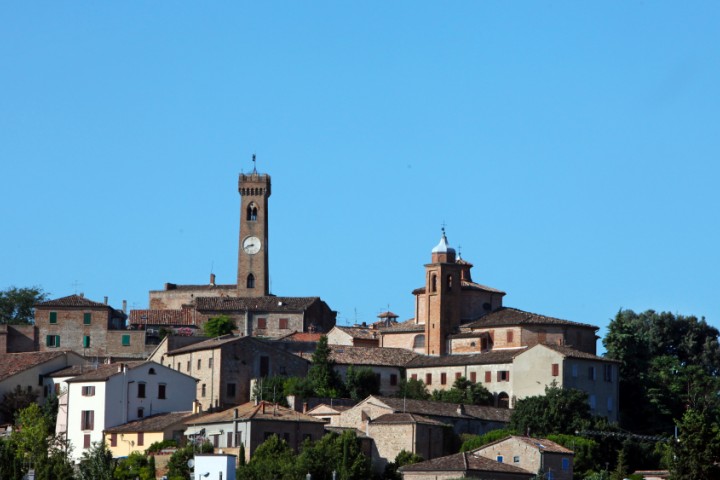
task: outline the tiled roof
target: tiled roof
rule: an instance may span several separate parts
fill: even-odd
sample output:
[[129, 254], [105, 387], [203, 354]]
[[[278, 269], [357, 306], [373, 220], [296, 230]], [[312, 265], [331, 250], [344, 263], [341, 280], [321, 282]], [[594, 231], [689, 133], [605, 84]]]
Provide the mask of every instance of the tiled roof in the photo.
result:
[[250, 339], [252, 337], [243, 337], [235, 336], [231, 334], [228, 334], [223, 336], [208, 338], [202, 341], [173, 350], [167, 352], [167, 355], [173, 355], [186, 353], [194, 351], [213, 349], [226, 344], [246, 339]]
[[568, 346], [546, 343], [548, 344], [541, 344], [541, 345], [557, 352], [561, 354], [566, 357], [571, 358], [592, 360], [616, 363], [622, 363], [616, 360], [605, 357], [602, 357], [585, 352], [580, 351], [575, 349]]
[[57, 378], [62, 377], [74, 377], [82, 374], [87, 372], [95, 367], [91, 365], [74, 365], [55, 371], [45, 376], [50, 377]]
[[334, 327], [349, 335], [354, 338], [363, 339], [376, 339], [379, 331], [365, 327], [353, 327], [337, 326]]
[[80, 295], [71, 295], [68, 296], [42, 302], [35, 304], [35, 307], [94, 307], [113, 308], [103, 303], [92, 301]]
[[[504, 291], [480, 284], [471, 281], [465, 280], [461, 280], [461, 290], [470, 290], [483, 291], [493, 293], [498, 293], [503, 295], [507, 294]], [[414, 289], [412, 292], [414, 295], [423, 294], [427, 291], [425, 286]]]
[[417, 414], [409, 413], [391, 413], [379, 416], [371, 421], [372, 424], [406, 424], [410, 423], [431, 425], [440, 426], [449, 426], [449, 425]]
[[461, 410], [458, 404], [443, 402], [430, 401], [377, 396], [372, 396], [369, 401], [372, 402], [374, 399], [386, 405], [396, 412], [401, 412], [417, 414], [425, 416], [438, 417], [474, 419], [507, 423], [510, 419], [510, 415], [511, 411], [509, 409], [485, 406], [469, 405], [464, 405]]
[[210, 413], [184, 422], [188, 424], [198, 425], [216, 423], [223, 423], [231, 421], [235, 418], [235, 412], [237, 409], [237, 418], [242, 421], [257, 420], [267, 420], [293, 422], [325, 423], [324, 421], [315, 417], [269, 402], [261, 401], [256, 406], [254, 402], [249, 402], [220, 412]]
[[187, 291], [210, 290], [215, 290], [219, 289], [226, 290], [236, 290], [238, 285], [222, 284], [214, 284], [191, 285], [189, 284], [185, 285], [181, 285], [170, 283], [168, 283], [166, 289], [162, 290], [155, 290], [150, 292], [159, 292], [179, 290], [180, 291]]
[[319, 342], [320, 337], [324, 335], [323, 333], [314, 333], [300, 332], [296, 332], [285, 336], [277, 340], [284, 341], [307, 342]]
[[98, 366], [91, 369], [86, 369], [86, 373], [74, 377], [68, 380], [68, 382], [83, 382], [105, 381], [111, 377], [120, 373], [122, 365], [126, 365], [129, 370], [145, 363], [145, 361], [135, 361], [133, 362], [129, 362], [105, 364], [98, 365]]
[[379, 317], [377, 318], [398, 318], [398, 315], [390, 311], [385, 311], [387, 312], [383, 312], [377, 316]]
[[395, 348], [360, 347], [348, 346], [331, 345], [331, 360], [338, 364], [345, 365], [364, 365], [387, 366], [396, 366], [400, 367], [404, 366], [410, 361], [418, 355], [406, 349]]
[[176, 412], [162, 413], [150, 416], [120, 425], [112, 427], [106, 429], [106, 432], [111, 433], [149, 432], [160, 432], [176, 423], [186, 420], [193, 415], [191, 411], [183, 411], [181, 412]]
[[565, 447], [550, 440], [523, 436], [511, 435], [482, 446], [471, 451], [476, 452], [481, 451], [486, 449], [490, 446], [505, 443], [509, 441], [516, 441], [524, 443], [542, 452], [557, 453], [572, 455], [574, 455], [573, 451]]
[[129, 323], [133, 325], [165, 325], [169, 326], [186, 325], [194, 325], [191, 309], [172, 309], [168, 310], [152, 309], [143, 309], [139, 310], [131, 310]]
[[430, 460], [401, 467], [400, 471], [406, 472], [413, 471], [449, 471], [470, 472], [474, 471], [485, 472], [497, 472], [521, 474], [526, 474], [528, 478], [533, 478], [537, 472], [531, 472], [505, 463], [501, 463], [487, 458], [472, 452], [463, 452], [455, 454]]
[[514, 349], [496, 350], [475, 354], [457, 354], [441, 356], [435, 356], [419, 355], [406, 365], [407, 368], [436, 367], [449, 366], [474, 365], [487, 365], [512, 363], [513, 359], [516, 355], [525, 351], [524, 347]]
[[200, 297], [196, 298], [196, 307], [198, 311], [243, 311], [248, 310], [252, 311], [275, 312], [295, 312], [301, 310], [305, 310], [315, 302], [320, 301], [320, 297], [281, 297], [266, 296], [262, 297]]
[[22, 372], [37, 365], [40, 365], [57, 357], [65, 355], [67, 351], [52, 351], [50, 352], [38, 352], [10, 353], [0, 354], [0, 380], [4, 380], [12, 376]]
[[597, 330], [599, 327], [587, 324], [580, 323], [532, 313], [509, 307], [501, 307], [481, 317], [475, 321], [463, 326], [467, 328], [481, 328], [501, 326], [522, 325], [562, 325], [583, 327], [590, 328]]
[[414, 332], [424, 332], [425, 328], [425, 324], [416, 324], [414, 319], [410, 319], [403, 322], [399, 322], [387, 327], [380, 326], [379, 331], [383, 334], [401, 333]]

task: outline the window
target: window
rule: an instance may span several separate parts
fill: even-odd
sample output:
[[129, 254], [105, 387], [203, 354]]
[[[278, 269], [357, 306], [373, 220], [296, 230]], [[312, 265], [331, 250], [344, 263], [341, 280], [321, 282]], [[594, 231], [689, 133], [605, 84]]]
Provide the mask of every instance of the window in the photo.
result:
[[247, 208], [246, 220], [249, 221], [256, 221], [257, 219], [257, 208], [254, 203], [250, 203]]
[[266, 329], [266, 326], [267, 322], [266, 318], [258, 318], [257, 321], [257, 328], [260, 329]]
[[555, 363], [551, 365], [551, 372], [552, 376], [559, 376], [559, 364]]
[[452, 291], [453, 283], [453, 279], [452, 275], [448, 275], [447, 278], [447, 289], [448, 291]]
[[607, 382], [612, 382], [613, 380], [613, 370], [612, 365], [603, 365], [604, 380]]
[[52, 324], [56, 324], [57, 322], [57, 312], [50, 312], [49, 315], [49, 323]]
[[60, 336], [58, 335], [47, 335], [46, 338], [46, 346], [48, 347], [55, 348], [60, 347]]
[[206, 397], [206, 384], [203, 383], [201, 386], [201, 395], [202, 397]]
[[514, 456], [513, 458], [513, 462], [515, 463], [519, 463], [520, 461], [520, 456]]
[[130, 344], [130, 336], [129, 334], [127, 335], [122, 335], [122, 346], [129, 346]]
[[144, 416], [144, 409], [143, 407], [139, 407], [137, 410], [137, 417], [139, 418], [143, 418]]
[[38, 386], [42, 386], [44, 382], [44, 377], [41, 373], [39, 376], [38, 374]]
[[419, 334], [414, 337], [413, 344], [413, 348], [415, 349], [424, 348], [425, 346], [425, 335], [423, 334]]
[[61, 385], [59, 383], [55, 383], [57, 384], [54, 384], [54, 391], [56, 395], [59, 395], [61, 392]]
[[213, 368], [214, 360], [214, 358], [209, 358], [208, 362], [208, 366], [211, 370]]
[[43, 397], [47, 397], [49, 394], [49, 386], [47, 385], [46, 384], [43, 388]]
[[112, 447], [116, 447], [117, 445], [117, 433], [112, 433], [110, 436], [110, 446]]
[[427, 373], [426, 375], [426, 379], [425, 384], [427, 385], [431, 385], [432, 383], [432, 375], [431, 373]]
[[590, 408], [593, 410], [596, 408], [596, 399], [595, 395], [591, 395], [590, 394], [589, 399]]
[[490, 371], [486, 371], [485, 374], [485, 383], [490, 383], [491, 381], [491, 373]]
[[578, 369], [577, 364], [573, 364], [571, 369], [572, 371], [572, 376], [575, 378], [577, 378], [578, 374]]
[[191, 371], [191, 360], [188, 360], [187, 363], [187, 372], [190, 373]]
[[510, 372], [508, 371], [498, 371], [497, 374], [497, 381], [509, 381], [510, 377]]
[[81, 430], [93, 430], [94, 426], [94, 411], [81, 411]]
[[279, 321], [279, 329], [288, 329], [288, 319], [286, 318], [280, 318]]
[[83, 318], [83, 324], [86, 325], [90, 325], [91, 323], [92, 317], [92, 313], [84, 313]]
[[514, 337], [514, 332], [511, 330], [507, 330], [506, 335], [506, 341], [508, 344], [513, 343]]
[[140, 382], [139, 384], [138, 382], [138, 389], [137, 398], [145, 398], [146, 394], [146, 385], [144, 382]]
[[166, 399], [166, 384], [159, 384], [158, 387], [158, 399]]
[[137, 437], [137, 445], [140, 446], [144, 446], [144, 432], [138, 432]]
[[156, 375], [156, 372], [154, 368], [150, 368], [148, 372], [149, 375]]
[[177, 371], [181, 371], [181, 364], [179, 361], [177, 364]]
[[229, 398], [234, 399], [236, 394], [236, 384], [234, 383], [227, 383], [226, 388], [226, 396]]
[[417, 374], [411, 374], [411, 379], [416, 381], [418, 378]]
[[83, 386], [81, 389], [82, 393], [80, 394], [83, 396], [94, 396], [95, 394], [95, 386]]
[[498, 455], [497, 458], [497, 462], [499, 463], [503, 463], [503, 457], [502, 455]]
[[546, 474], [546, 476], [547, 480], [554, 480], [554, 471], [553, 473], [550, 469]]
[[436, 292], [437, 290], [437, 278], [436, 274], [432, 274], [431, 277], [431, 292]]
[[462, 375], [461, 372], [456, 372], [455, 375], [455, 380], [456, 380], [460, 379]]
[[83, 343], [83, 348], [89, 348], [90, 346], [90, 337], [89, 335], [85, 335], [84, 337], [83, 335], [83, 340], [82, 345]]
[[201, 359], [198, 359], [197, 362], [197, 370], [199, 371], [201, 368]]
[[260, 377], [268, 377], [270, 373], [270, 357], [268, 356], [261, 356], [260, 359]]
[[476, 383], [477, 378], [476, 380], [477, 375], [476, 372], [471, 372], [470, 375], [470, 380], [472, 383]]
[[447, 382], [447, 377], [445, 372], [442, 372], [440, 377], [440, 381], [441, 385], [445, 385]]
[[226, 448], [227, 446], [228, 448], [233, 446], [233, 432], [227, 432]]
[[253, 274], [252, 273], [247, 275], [246, 288], [251, 289], [255, 288], [255, 278]]
[[397, 374], [390, 374], [390, 385], [392, 386], [396, 386], [398, 382], [398, 378]]
[[85, 434], [83, 438], [83, 448], [88, 449], [86, 448], [90, 448], [91, 441], [91, 437], [89, 434]]
[[569, 471], [570, 467], [570, 463], [569, 458], [562, 458], [562, 470], [565, 471]]
[[596, 378], [596, 371], [594, 366], [592, 366], [588, 368], [588, 379], [593, 380], [593, 382]]
[[608, 412], [612, 412], [613, 410], [613, 399], [612, 397], [608, 397], [607, 400], [607, 410]]

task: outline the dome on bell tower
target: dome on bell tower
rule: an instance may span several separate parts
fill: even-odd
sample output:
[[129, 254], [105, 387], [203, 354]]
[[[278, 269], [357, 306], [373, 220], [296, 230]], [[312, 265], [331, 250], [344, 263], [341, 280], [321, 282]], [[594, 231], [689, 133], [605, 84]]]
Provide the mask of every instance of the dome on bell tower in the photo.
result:
[[432, 249], [432, 263], [455, 263], [455, 249], [449, 246], [447, 238], [445, 233], [445, 229], [443, 227], [442, 232], [442, 236], [439, 243]]

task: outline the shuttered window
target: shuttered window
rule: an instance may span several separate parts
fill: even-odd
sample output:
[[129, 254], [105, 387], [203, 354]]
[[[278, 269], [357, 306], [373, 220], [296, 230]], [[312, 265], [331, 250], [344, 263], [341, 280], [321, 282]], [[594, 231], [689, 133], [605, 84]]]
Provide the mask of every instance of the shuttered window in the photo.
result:
[[49, 315], [49, 323], [52, 324], [56, 324], [57, 322], [57, 312], [50, 312]]
[[84, 325], [89, 325], [91, 324], [92, 314], [93, 313], [84, 313], [83, 320]]

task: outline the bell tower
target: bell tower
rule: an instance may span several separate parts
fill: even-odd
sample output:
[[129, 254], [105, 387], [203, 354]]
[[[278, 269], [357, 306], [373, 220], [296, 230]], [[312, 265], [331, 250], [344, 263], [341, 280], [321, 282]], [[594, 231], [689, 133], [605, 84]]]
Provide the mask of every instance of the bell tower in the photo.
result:
[[424, 300], [426, 302], [424, 310], [426, 316], [424, 320], [425, 328], [425, 355], [444, 355], [448, 353], [447, 343], [448, 335], [452, 334], [461, 322], [461, 281], [463, 265], [456, 262], [456, 251], [448, 245], [444, 227], [439, 244], [432, 251], [431, 263], [425, 265], [426, 275], [426, 282]]
[[255, 167], [255, 155], [253, 155], [253, 170], [251, 174], [240, 174], [239, 178], [238, 187], [241, 198], [237, 287], [238, 295], [244, 297], [254, 297], [267, 296], [269, 292], [268, 247], [268, 199], [271, 193], [271, 177], [266, 174], [259, 174]]

